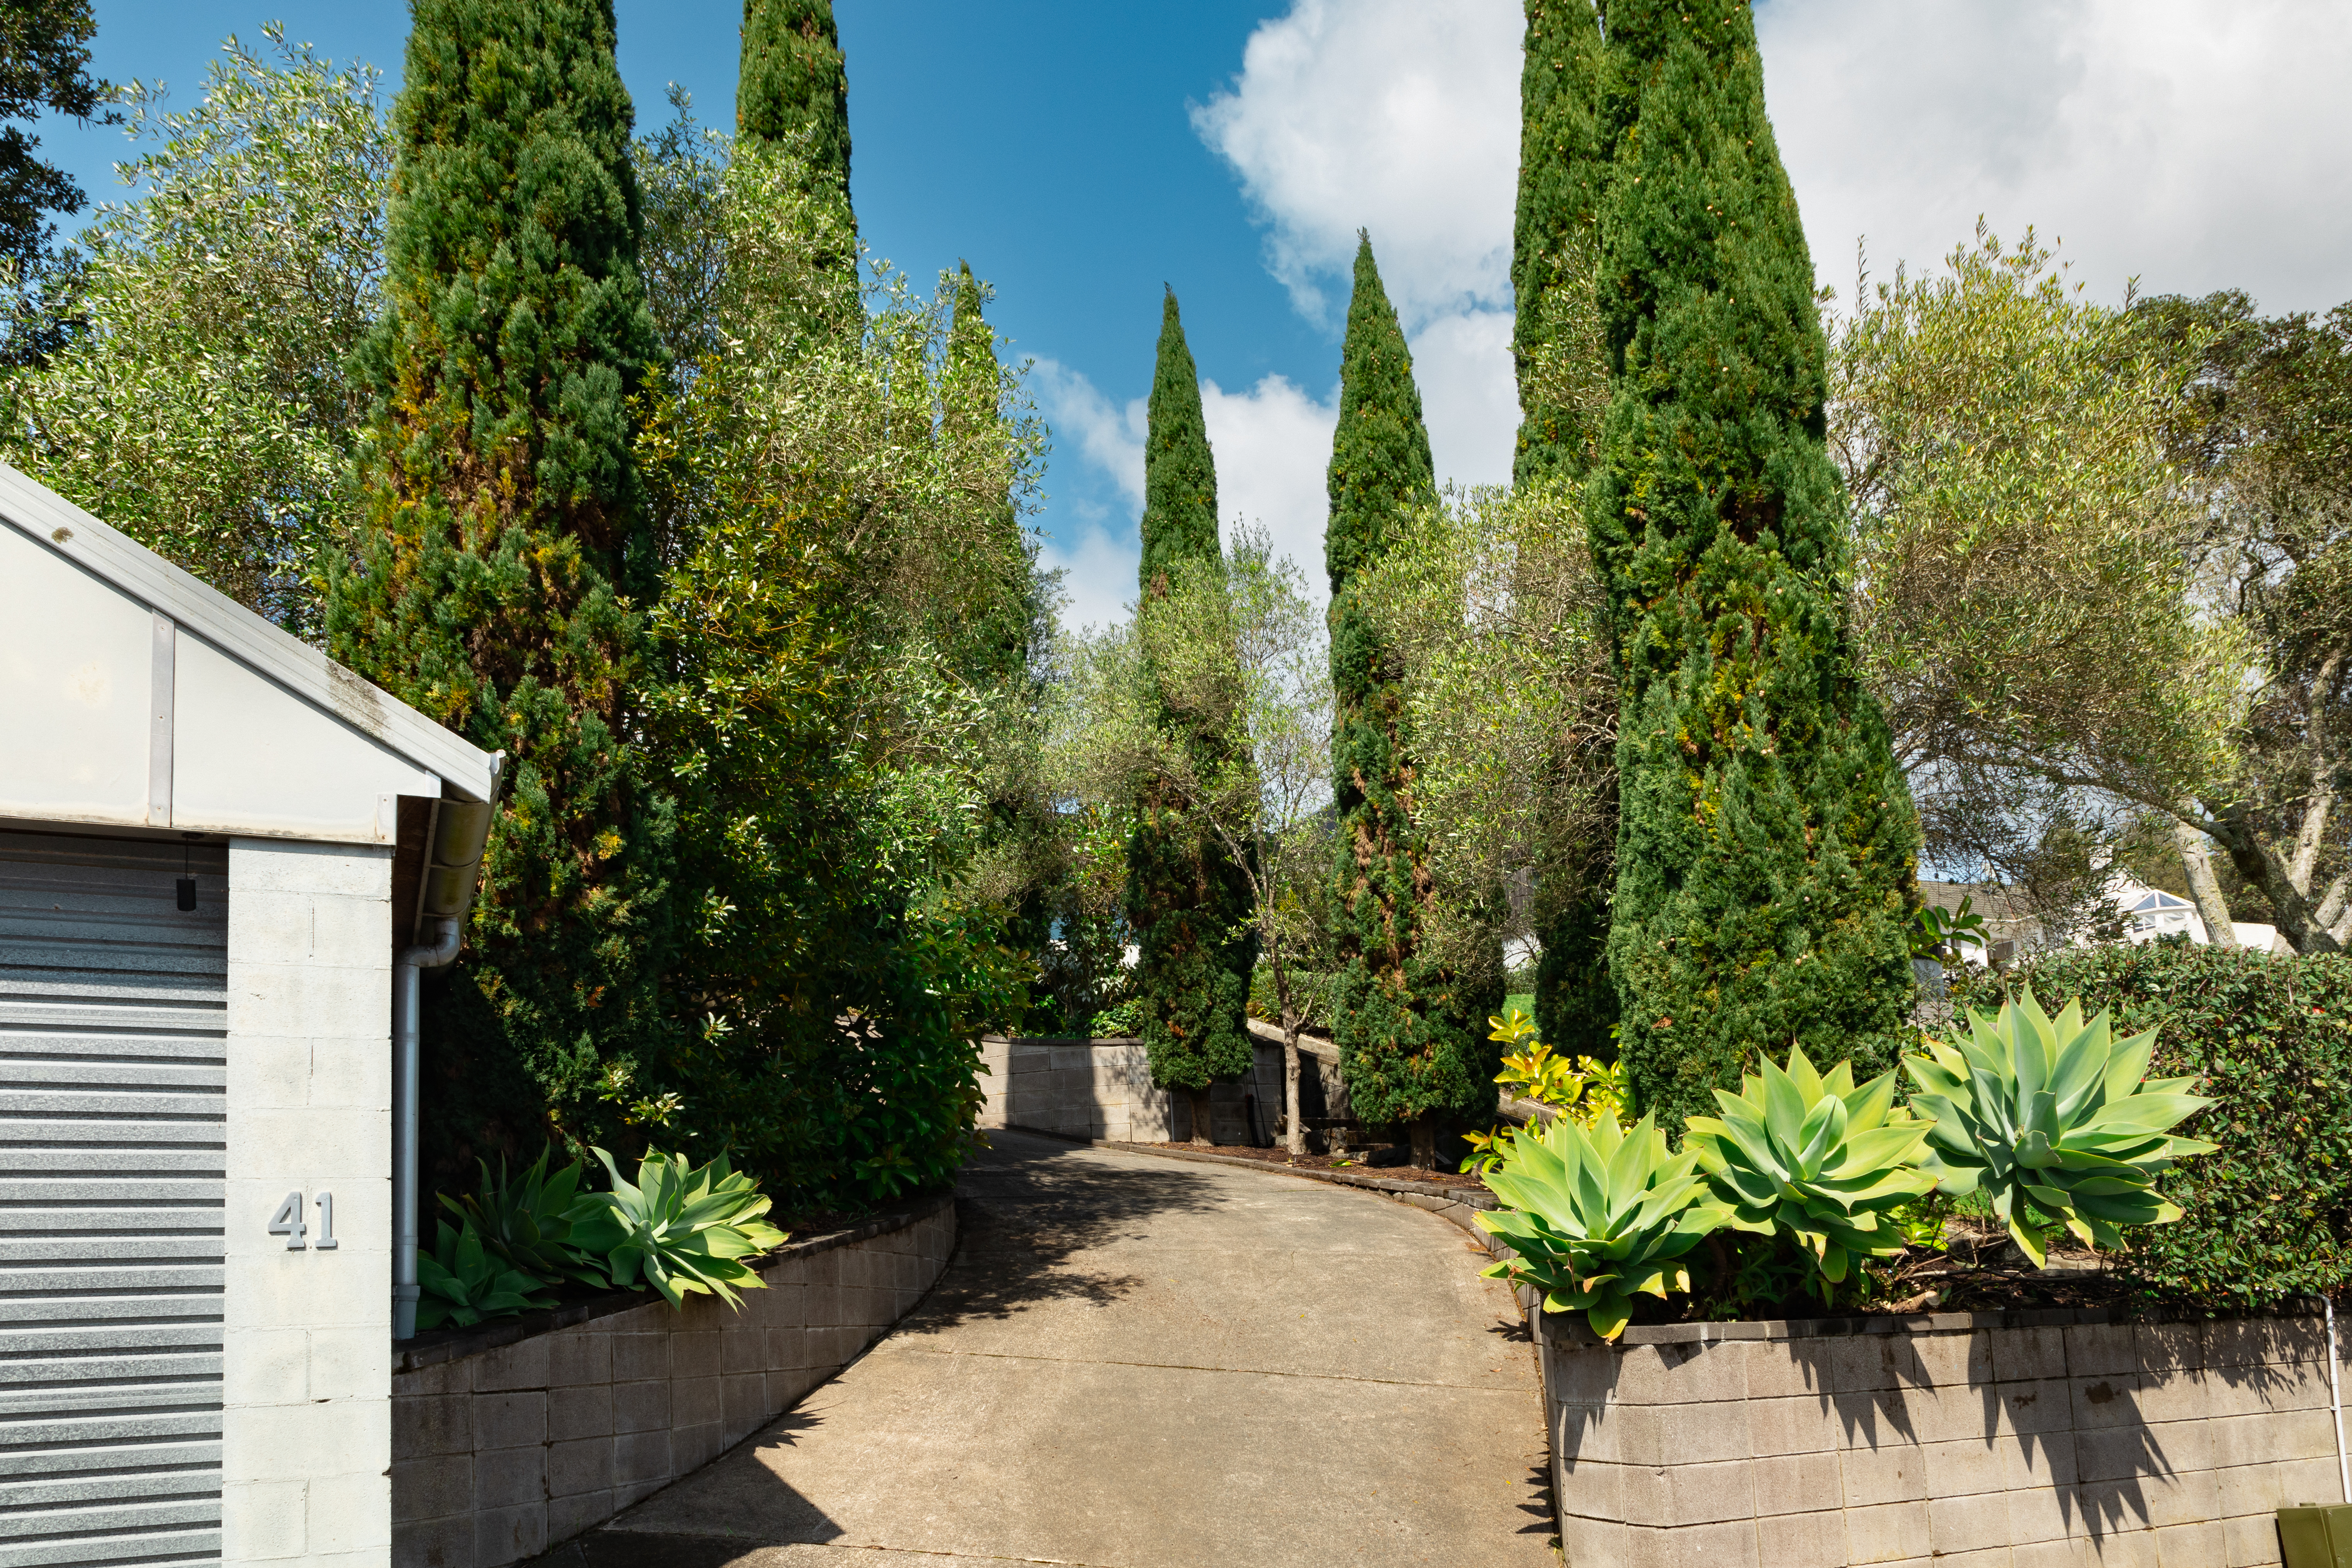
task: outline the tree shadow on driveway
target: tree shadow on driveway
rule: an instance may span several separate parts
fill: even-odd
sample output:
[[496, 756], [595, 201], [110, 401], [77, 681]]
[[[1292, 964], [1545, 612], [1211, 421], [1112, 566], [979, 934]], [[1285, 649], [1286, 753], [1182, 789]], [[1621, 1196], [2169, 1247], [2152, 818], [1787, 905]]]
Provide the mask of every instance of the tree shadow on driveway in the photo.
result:
[[1226, 1206], [1218, 1180], [1170, 1162], [1163, 1170], [1086, 1159], [1083, 1148], [1036, 1135], [992, 1129], [990, 1149], [976, 1152], [957, 1182], [958, 1243], [949, 1265], [922, 1303], [898, 1327], [900, 1333], [938, 1331], [971, 1320], [1007, 1320], [1026, 1307], [1059, 1300], [1109, 1305], [1141, 1283], [1139, 1277], [1087, 1267], [1083, 1256], [1122, 1241], [1142, 1239], [1153, 1217], [1176, 1212], [1202, 1213]]

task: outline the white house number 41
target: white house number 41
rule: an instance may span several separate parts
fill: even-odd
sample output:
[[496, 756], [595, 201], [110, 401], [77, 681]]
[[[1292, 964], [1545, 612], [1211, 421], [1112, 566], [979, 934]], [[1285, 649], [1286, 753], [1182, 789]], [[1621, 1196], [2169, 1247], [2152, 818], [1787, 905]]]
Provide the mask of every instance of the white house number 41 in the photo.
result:
[[[309, 1230], [304, 1222], [303, 1193], [295, 1191], [289, 1193], [272, 1215], [268, 1226], [268, 1234], [285, 1237], [287, 1248], [290, 1250], [304, 1249]], [[314, 1195], [319, 1215], [317, 1240], [310, 1245], [319, 1250], [335, 1250], [333, 1198], [331, 1193], [321, 1192]]]

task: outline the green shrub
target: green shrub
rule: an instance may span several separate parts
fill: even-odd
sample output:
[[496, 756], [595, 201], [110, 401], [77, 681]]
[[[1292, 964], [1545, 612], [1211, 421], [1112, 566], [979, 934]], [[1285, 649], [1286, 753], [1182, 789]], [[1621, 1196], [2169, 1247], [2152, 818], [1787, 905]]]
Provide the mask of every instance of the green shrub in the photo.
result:
[[582, 1248], [601, 1255], [614, 1284], [632, 1289], [654, 1288], [674, 1307], [682, 1307], [685, 1294], [711, 1292], [740, 1310], [737, 1289], [764, 1289], [764, 1282], [743, 1259], [783, 1244], [787, 1237], [763, 1221], [771, 1203], [750, 1176], [731, 1171], [724, 1155], [692, 1170], [677, 1156], [651, 1152], [641, 1162], [635, 1184], [624, 1180], [607, 1152], [593, 1150], [612, 1178], [614, 1192], [586, 1194], [573, 1213], [573, 1237]]
[[1729, 1228], [1767, 1236], [1786, 1234], [1799, 1245], [1818, 1268], [1825, 1303], [1832, 1287], [1846, 1280], [1850, 1257], [1887, 1257], [1902, 1252], [1907, 1239], [1890, 1216], [1896, 1208], [1934, 1190], [1937, 1178], [1919, 1168], [1929, 1130], [1927, 1123], [1890, 1119], [1896, 1078], [1885, 1073], [1856, 1088], [1850, 1064], [1841, 1063], [1825, 1075], [1817, 1073], [1800, 1047], [1791, 1047], [1785, 1070], [1765, 1059], [1759, 1074], [1744, 1075], [1740, 1094], [1714, 1091], [1723, 1116], [1688, 1118], [1685, 1148], [1694, 1152], [1716, 1195], [1730, 1207]]
[[2212, 1103], [2187, 1129], [2219, 1144], [2217, 1152], [2185, 1163], [2166, 1178], [2168, 1194], [2184, 1211], [2179, 1222], [2136, 1233], [2119, 1263], [2158, 1300], [2214, 1310], [2247, 1310], [2289, 1295], [2331, 1292], [2352, 1279], [2352, 956], [2270, 957], [2235, 951], [2151, 945], [2109, 945], [2049, 953], [2002, 984], [2013, 993], [2029, 982], [2043, 994], [2079, 995], [2085, 1008], [2112, 1008], [2116, 1030], [2158, 1030], [2150, 1071], [2164, 1077], [2195, 1075]]
[[2170, 1134], [2170, 1129], [2212, 1102], [2188, 1092], [2198, 1075], [2159, 1079], [2147, 1077], [2157, 1037], [2154, 1029], [2116, 1039], [2107, 1009], [2084, 1022], [2078, 997], [2052, 1020], [2029, 989], [1993, 1015], [1971, 1011], [1948, 1041], [1929, 1040], [1926, 1055], [1906, 1058], [1917, 1107], [1935, 1120], [1926, 1163], [1948, 1196], [1982, 1194], [2022, 1251], [2039, 1267], [2045, 1261], [2043, 1228], [2062, 1225], [2087, 1245], [2110, 1251], [2124, 1247], [2120, 1226], [2172, 1224], [2183, 1212], [2157, 1191], [2154, 1182], [2181, 1156], [2210, 1152], [2214, 1144]]
[[421, 1250], [417, 1260], [420, 1289], [416, 1322], [419, 1330], [471, 1326], [490, 1318], [507, 1317], [555, 1305], [550, 1281], [514, 1267], [487, 1251], [470, 1222], [454, 1227], [445, 1221], [438, 1224], [436, 1247], [429, 1253]]
[[1691, 1289], [1684, 1256], [1730, 1216], [1730, 1207], [1714, 1197], [1697, 1170], [1697, 1152], [1672, 1152], [1649, 1117], [1623, 1131], [1612, 1117], [1601, 1117], [1588, 1131], [1564, 1114], [1541, 1130], [1515, 1139], [1499, 1169], [1486, 1174], [1487, 1184], [1507, 1207], [1474, 1215], [1480, 1226], [1507, 1241], [1517, 1256], [1487, 1267], [1483, 1274], [1538, 1287], [1549, 1312], [1582, 1311], [1594, 1333], [1613, 1341], [1630, 1320], [1634, 1292], [1663, 1297]]
[[551, 1174], [546, 1168], [554, 1151], [551, 1145], [518, 1176], [510, 1176], [503, 1155], [495, 1178], [486, 1162], [478, 1162], [482, 1179], [478, 1193], [455, 1200], [444, 1194], [440, 1199], [464, 1227], [477, 1234], [486, 1252], [509, 1268], [550, 1282], [566, 1279], [602, 1289], [610, 1282], [596, 1261], [572, 1245], [572, 1213], [579, 1200], [584, 1165], [575, 1158]]

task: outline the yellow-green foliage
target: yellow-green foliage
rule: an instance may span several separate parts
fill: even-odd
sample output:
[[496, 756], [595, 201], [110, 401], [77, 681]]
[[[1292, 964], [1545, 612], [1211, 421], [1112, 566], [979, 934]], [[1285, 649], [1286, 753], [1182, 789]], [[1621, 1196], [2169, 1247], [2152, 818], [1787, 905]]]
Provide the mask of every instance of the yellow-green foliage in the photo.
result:
[[1508, 1207], [1475, 1215], [1481, 1226], [1508, 1242], [1518, 1256], [1484, 1269], [1486, 1276], [1534, 1285], [1543, 1292], [1548, 1311], [1584, 1311], [1594, 1332], [1613, 1340], [1630, 1320], [1633, 1293], [1664, 1296], [1691, 1287], [1682, 1258], [1728, 1217], [1729, 1208], [1710, 1194], [1693, 1151], [1673, 1153], [1649, 1117], [1625, 1131], [1612, 1118], [1600, 1118], [1589, 1131], [1563, 1114], [1546, 1128], [1517, 1139], [1501, 1169], [1486, 1176], [1487, 1184]]
[[2123, 1245], [2118, 1226], [2169, 1223], [2184, 1212], [2155, 1189], [2154, 1181], [2179, 1157], [2214, 1151], [2214, 1143], [2169, 1134], [2169, 1129], [2212, 1101], [2191, 1093], [2194, 1077], [2144, 1080], [2157, 1036], [2154, 1028], [2117, 1041], [2105, 1010], [2085, 1024], [2079, 1001], [2071, 1001], [2053, 1021], [2029, 990], [1992, 1016], [1972, 1011], [1947, 1042], [1929, 1041], [1925, 1054], [1904, 1060], [1916, 1088], [1913, 1103], [1935, 1119], [1926, 1165], [1951, 1195], [1982, 1193], [2019, 1246], [2038, 1266], [2044, 1260], [2044, 1226], [2062, 1223], [2087, 1245], [2112, 1249]]
[[1730, 1227], [1767, 1235], [1781, 1231], [1792, 1237], [1814, 1258], [1825, 1286], [1844, 1280], [1852, 1256], [1891, 1256], [1903, 1250], [1906, 1238], [1890, 1220], [1890, 1210], [1935, 1188], [1936, 1178], [1919, 1169], [1929, 1124], [1891, 1111], [1896, 1075], [1890, 1071], [1857, 1088], [1848, 1062], [1819, 1075], [1800, 1047], [1791, 1049], [1785, 1069], [1765, 1060], [1760, 1074], [1745, 1075], [1739, 1095], [1717, 1090], [1721, 1118], [1689, 1117], [1685, 1148], [1695, 1150], [1716, 1194], [1730, 1206]]

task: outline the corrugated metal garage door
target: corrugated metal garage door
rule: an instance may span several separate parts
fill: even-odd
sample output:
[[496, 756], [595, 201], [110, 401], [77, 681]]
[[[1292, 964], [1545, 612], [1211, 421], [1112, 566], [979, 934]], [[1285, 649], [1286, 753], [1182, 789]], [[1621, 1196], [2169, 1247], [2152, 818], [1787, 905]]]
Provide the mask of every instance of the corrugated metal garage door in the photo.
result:
[[[0, 1565], [194, 1563], [220, 1557], [223, 1193], [225, 1153], [226, 848], [0, 831]], [[198, 881], [198, 910], [181, 913], [174, 894], [184, 855]]]

